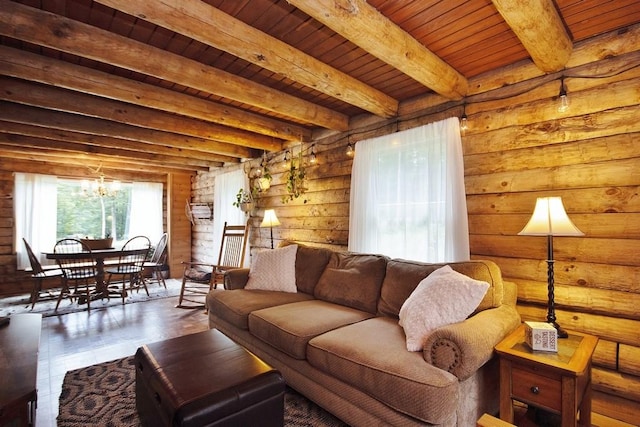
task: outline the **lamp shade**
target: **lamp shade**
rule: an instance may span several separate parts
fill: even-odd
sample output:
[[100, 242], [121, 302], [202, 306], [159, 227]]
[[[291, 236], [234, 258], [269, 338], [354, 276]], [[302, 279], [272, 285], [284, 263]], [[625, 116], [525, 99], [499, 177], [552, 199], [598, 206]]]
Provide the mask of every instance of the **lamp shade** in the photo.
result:
[[536, 204], [532, 215], [525, 227], [518, 233], [519, 235], [540, 236], [580, 236], [584, 235], [573, 223], [569, 218], [563, 205], [561, 197], [547, 197], [543, 198], [537, 198]]
[[280, 225], [280, 223], [275, 213], [275, 210], [271, 209], [267, 209], [266, 211], [265, 209], [264, 217], [261, 223], [260, 227], [272, 227]]

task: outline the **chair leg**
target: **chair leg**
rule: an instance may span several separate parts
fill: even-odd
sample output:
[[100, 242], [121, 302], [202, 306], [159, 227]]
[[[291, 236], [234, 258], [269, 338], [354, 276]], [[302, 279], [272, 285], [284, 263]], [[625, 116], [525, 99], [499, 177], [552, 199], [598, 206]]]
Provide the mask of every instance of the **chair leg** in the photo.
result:
[[38, 301], [39, 297], [42, 287], [42, 279], [38, 278], [34, 278], [34, 288], [32, 289], [31, 298], [31, 309], [32, 311], [34, 307], [36, 302]]

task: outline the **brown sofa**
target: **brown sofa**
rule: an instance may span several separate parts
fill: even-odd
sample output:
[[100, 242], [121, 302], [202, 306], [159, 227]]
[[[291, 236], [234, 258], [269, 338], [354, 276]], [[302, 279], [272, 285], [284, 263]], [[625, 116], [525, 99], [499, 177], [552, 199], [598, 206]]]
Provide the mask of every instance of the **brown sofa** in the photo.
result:
[[400, 308], [421, 280], [442, 265], [387, 258], [379, 255], [334, 252], [324, 249], [298, 246], [295, 264], [297, 293], [243, 289], [248, 279], [249, 269], [234, 270], [228, 274], [224, 290], [212, 290], [207, 297], [209, 327], [218, 329], [280, 371], [288, 384], [347, 423], [354, 426], [409, 425], [474, 426], [483, 413], [498, 413], [499, 381], [497, 362], [493, 355], [494, 346], [521, 323], [515, 308], [516, 294], [515, 283], [503, 282], [499, 267], [493, 262], [480, 260], [449, 264], [453, 269], [470, 277], [488, 282], [490, 287], [476, 311], [464, 321], [441, 327], [431, 334], [422, 352], [407, 352], [404, 330], [398, 323]]

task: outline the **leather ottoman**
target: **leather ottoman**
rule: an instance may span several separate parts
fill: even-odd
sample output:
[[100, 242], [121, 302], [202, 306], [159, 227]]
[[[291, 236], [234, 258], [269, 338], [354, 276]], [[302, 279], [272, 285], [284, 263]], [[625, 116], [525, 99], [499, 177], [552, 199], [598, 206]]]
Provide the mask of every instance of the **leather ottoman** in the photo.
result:
[[206, 331], [145, 345], [138, 349], [135, 356], [136, 366], [136, 405], [142, 424], [146, 426], [248, 426], [252, 425], [269, 426], [282, 426], [284, 422], [284, 401], [285, 383], [280, 373], [218, 331], [213, 329]]

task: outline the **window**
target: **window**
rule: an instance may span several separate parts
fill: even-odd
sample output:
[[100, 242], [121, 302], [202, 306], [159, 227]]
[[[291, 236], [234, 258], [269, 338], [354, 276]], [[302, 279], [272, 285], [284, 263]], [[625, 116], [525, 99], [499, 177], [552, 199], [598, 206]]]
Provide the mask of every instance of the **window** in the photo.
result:
[[[15, 243], [19, 270], [30, 266], [22, 241], [23, 237], [29, 242], [36, 254], [50, 250], [58, 239], [67, 237], [78, 238], [99, 238], [109, 236], [114, 238], [114, 247], [123, 244], [127, 239], [136, 235], [146, 235], [152, 241], [157, 240], [163, 231], [162, 183], [122, 183], [116, 193], [103, 197], [96, 196], [90, 189], [86, 191], [81, 180], [58, 178], [54, 176], [15, 173], [15, 186], [14, 215], [16, 224]], [[51, 263], [44, 259], [40, 259], [43, 264]]]
[[453, 118], [443, 121], [377, 138], [358, 142], [352, 172], [350, 209], [349, 250], [360, 252], [379, 253], [394, 257], [430, 262], [445, 262], [469, 259], [468, 231], [461, 144], [458, 120]]

